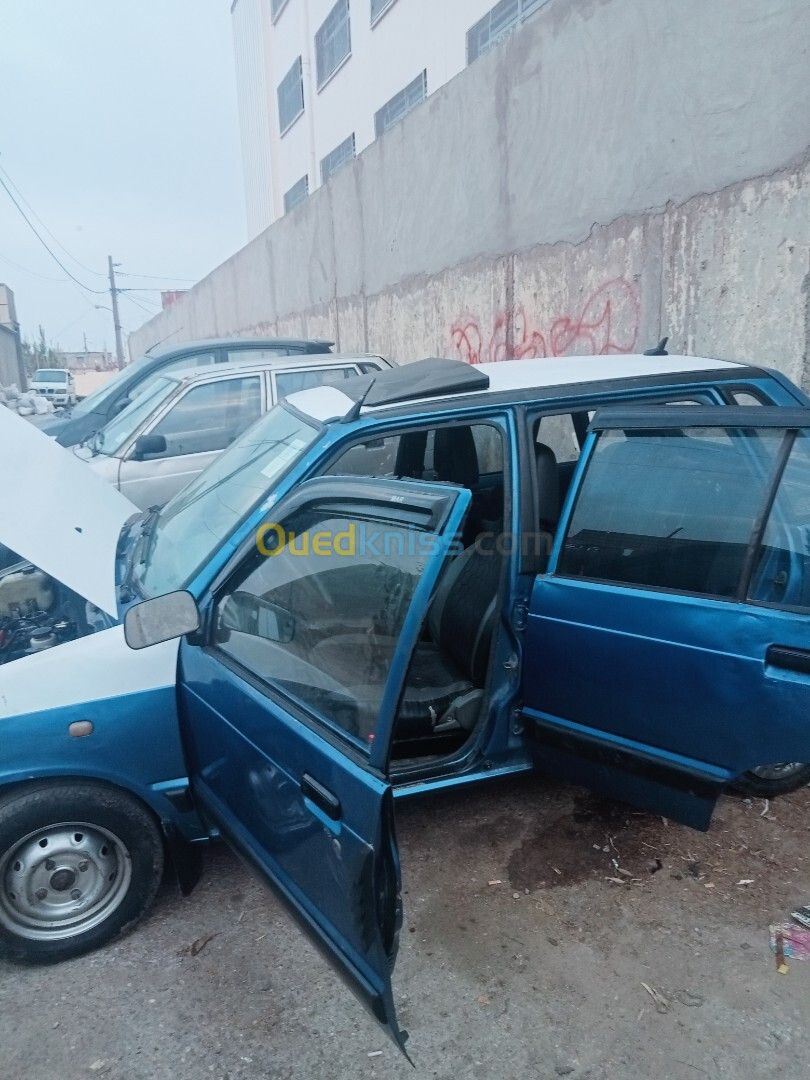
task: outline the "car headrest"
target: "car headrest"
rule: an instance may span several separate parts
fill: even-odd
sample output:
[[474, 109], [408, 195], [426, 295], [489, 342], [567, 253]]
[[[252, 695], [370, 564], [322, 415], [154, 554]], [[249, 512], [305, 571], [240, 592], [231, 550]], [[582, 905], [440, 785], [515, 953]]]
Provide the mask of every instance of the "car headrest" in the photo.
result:
[[550, 447], [542, 443], [537, 443], [535, 447], [537, 484], [538, 516], [540, 527], [556, 526], [560, 513], [559, 474], [556, 456]]
[[470, 426], [441, 428], [436, 430], [434, 440], [433, 466], [439, 480], [454, 483], [466, 487], [473, 487], [479, 481], [479, 468], [474, 438]]

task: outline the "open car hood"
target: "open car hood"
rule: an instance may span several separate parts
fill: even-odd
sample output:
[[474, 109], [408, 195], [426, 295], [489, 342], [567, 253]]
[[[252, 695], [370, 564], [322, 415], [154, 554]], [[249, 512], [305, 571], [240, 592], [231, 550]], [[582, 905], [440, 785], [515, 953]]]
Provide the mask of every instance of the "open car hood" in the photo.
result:
[[0, 542], [109, 615], [117, 616], [115, 581], [115, 554], [121, 527], [138, 510], [133, 504], [74, 455], [18, 415], [0, 405]]

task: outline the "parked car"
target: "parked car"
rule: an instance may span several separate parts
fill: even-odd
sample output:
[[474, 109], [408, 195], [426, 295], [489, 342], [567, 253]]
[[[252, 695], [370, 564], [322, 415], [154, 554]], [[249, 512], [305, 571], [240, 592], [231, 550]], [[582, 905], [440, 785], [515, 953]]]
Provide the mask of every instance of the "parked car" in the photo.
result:
[[35, 425], [66, 447], [76, 445], [90, 438], [150, 385], [155, 377], [185, 369], [241, 360], [262, 360], [268, 357], [329, 353], [332, 342], [315, 340], [259, 339], [212, 339], [155, 349], [124, 367], [97, 390], [59, 415], [34, 420]]
[[708, 827], [716, 797], [732, 782], [761, 784], [773, 794], [808, 780], [807, 763], [768, 779], [761, 765], [810, 762], [810, 560], [808, 399], [784, 377], [767, 369], [706, 359], [672, 356], [612, 356], [530, 360], [472, 366], [438, 359], [293, 394], [272, 409], [161, 511], [136, 514], [126, 498], [13, 414], [0, 412], [0, 451], [15, 482], [4, 495], [1, 540], [33, 561], [26, 577], [0, 578], [0, 717], [0, 940], [10, 957], [54, 961], [97, 947], [131, 926], [149, 906], [169, 860], [186, 891], [199, 875], [200, 847], [213, 828], [264, 876], [399, 1047], [391, 980], [402, 914], [393, 800], [539, 768], [698, 828]]
[[74, 448], [75, 453], [103, 478], [117, 487], [140, 509], [163, 505], [212, 462], [228, 446], [270, 406], [289, 393], [321, 384], [339, 385], [349, 377], [390, 368], [390, 364], [380, 356], [326, 354], [291, 358], [271, 356], [262, 361], [237, 362], [159, 375], [137, 399], [93, 436], [89, 444]]
[[[68, 369], [37, 369], [29, 383], [29, 390], [43, 396], [55, 406], [66, 406], [75, 405], [78, 401], [73, 373]], [[51, 418], [52, 423], [58, 422]]]

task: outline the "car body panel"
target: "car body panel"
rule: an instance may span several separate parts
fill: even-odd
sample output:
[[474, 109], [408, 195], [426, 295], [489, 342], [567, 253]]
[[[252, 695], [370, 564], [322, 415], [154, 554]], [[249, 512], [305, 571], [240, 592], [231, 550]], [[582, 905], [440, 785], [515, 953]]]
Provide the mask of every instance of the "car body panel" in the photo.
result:
[[0, 408], [0, 457], [13, 483], [4, 484], [1, 542], [109, 615], [117, 615], [117, 602], [114, 577], [116, 548], [122, 525], [138, 510], [122, 494], [94, 475], [82, 462], [10, 410]]
[[68, 414], [43, 420], [39, 426], [64, 446], [73, 446], [91, 437], [120, 410], [122, 401], [135, 395], [153, 378], [163, 370], [181, 363], [185, 366], [194, 366], [201, 356], [210, 357], [212, 363], [225, 362], [229, 351], [265, 349], [278, 350], [278, 356], [330, 353], [332, 343], [327, 341], [290, 339], [210, 339], [158, 348], [133, 361], [114, 375], [110, 381], [85, 399], [81, 409]]
[[[140, 509], [162, 506], [204, 470], [222, 453], [222, 449], [207, 449], [185, 453], [165, 453], [140, 459], [136, 454], [136, 440], [159, 429], [176, 408], [182, 409], [184, 400], [200, 388], [222, 384], [223, 401], [229, 384], [236, 380], [255, 378], [260, 380], [256, 414], [252, 412], [240, 420], [238, 414], [243, 405], [235, 406], [234, 441], [252, 423], [275, 403], [276, 377], [289, 375], [318, 377], [322, 371], [327, 378], [337, 370], [358, 377], [361, 363], [365, 366], [387, 363], [380, 357], [331, 354], [327, 356], [300, 356], [292, 366], [290, 357], [280, 355], [264, 361], [234, 361], [170, 374], [163, 379], [176, 384], [176, 388], [161, 396], [153, 410], [145, 414], [135, 402], [114, 420], [119, 436], [129, 414], [133, 415], [132, 430], [113, 454], [104, 454], [103, 445], [74, 447], [74, 452], [94, 471], [112, 483]], [[102, 427], [95, 438], [101, 441], [106, 431]]]
[[[136, 653], [125, 645], [122, 626], [118, 625], [0, 667], [0, 788], [19, 783], [67, 778], [91, 778], [129, 790], [148, 804], [159, 817], [190, 841], [203, 839], [207, 835], [187, 796], [186, 768], [179, 736], [176, 686], [178, 641], [170, 641]], [[93, 725], [91, 733], [75, 737], [69, 731], [71, 724]]]
[[[383, 529], [385, 507], [405, 514], [414, 506], [425, 507], [436, 520], [427, 529], [439, 539], [420, 556], [421, 572], [391, 661], [368, 759], [342, 747], [318, 723], [302, 722], [300, 708], [289, 704], [268, 675], [266, 688], [214, 646], [181, 645], [181, 726], [194, 799], [236, 850], [271, 884], [308, 934], [398, 1046], [403, 1046], [392, 1000], [391, 975], [401, 914], [398, 858], [394, 833], [390, 783], [384, 775], [397, 707], [408, 665], [436, 580], [471, 499], [466, 489], [397, 481], [325, 477], [305, 483], [273, 509], [274, 519], [281, 521], [296, 508], [339, 503], [347, 517], [362, 520], [369, 506]], [[377, 556], [378, 570], [386, 558]]]
[[[801, 652], [807, 649], [810, 613], [734, 597], [696, 595], [686, 590], [617, 584], [560, 573], [560, 559], [576, 507], [587, 511], [589, 490], [586, 485], [600, 442], [612, 432], [597, 429], [589, 436], [558, 531], [549, 571], [536, 579], [530, 605], [525, 648], [537, 659], [524, 673], [524, 715], [536, 744], [538, 764], [559, 774], [699, 828], [707, 828], [715, 802], [724, 785], [764, 762], [810, 760], [810, 675], [775, 667], [767, 661], [773, 646]], [[773, 423], [789, 428], [810, 423], [810, 412], [796, 409], [729, 409], [713, 407], [670, 411], [665, 408], [615, 410], [614, 428], [624, 431], [634, 412], [645, 419], [652, 437], [671, 426], [688, 433], [690, 428], [735, 429], [739, 437], [734, 453], [754, 475], [762, 465], [762, 491], [750, 542], [756, 553], [781, 467], [751, 432], [763, 432]], [[725, 480], [709, 474], [714, 505], [722, 508], [726, 490], [737, 491], [738, 478], [730, 472]], [[658, 460], [680, 462], [682, 439], [670, 439]], [[727, 453], [722, 442], [711, 441], [711, 458]], [[629, 533], [622, 555], [632, 557], [636, 541]], [[634, 457], [650, 465], [646, 445]], [[623, 443], [632, 452], [639, 444]], [[652, 511], [644, 502], [646, 520]]]
[[[634, 727], [617, 729], [592, 692], [596, 674], [605, 693], [627, 693], [609, 664], [598, 659], [583, 670], [584, 653], [611, 649], [642, 696], [660, 692], [660, 685], [634, 665], [682, 665], [681, 703], [691, 705], [686, 674], [690, 657], [703, 649], [695, 695], [716, 676], [727, 695], [767, 679], [772, 695], [763, 707], [799, 710], [808, 676], [786, 671], [757, 673], [756, 653], [771, 637], [780, 644], [799, 645], [805, 616], [788, 613], [775, 631], [773, 613], [731, 614], [736, 626], [724, 648], [716, 648], [720, 616], [717, 601], [670, 597], [666, 628], [652, 610], [661, 596], [627, 597], [617, 587], [605, 598], [594, 584], [554, 578], [553, 568], [540, 576], [515, 559], [503, 584], [501, 630], [490, 664], [490, 710], [469, 744], [458, 756], [387, 774], [386, 735], [374, 749], [371, 770], [344, 757], [290, 710], [276, 709], [271, 718], [278, 743], [264, 746], [268, 710], [266, 692], [252, 684], [240, 686], [206, 648], [187, 640], [136, 651], [126, 649], [120, 625], [0, 666], [0, 727], [3, 735], [0, 786], [67, 777], [91, 778], [133, 791], [172, 830], [190, 840], [203, 839], [214, 823], [285, 897], [313, 936], [345, 966], [346, 953], [319, 914], [320, 893], [300, 888], [290, 874], [307, 871], [297, 840], [305, 833], [325, 860], [334, 856], [335, 823], [300, 795], [303, 769], [317, 766], [327, 789], [338, 788], [352, 819], [349, 842], [355, 872], [365, 858], [399, 874], [390, 812], [391, 794], [406, 797], [522, 772], [540, 764], [599, 787], [609, 767], [621, 775], [612, 792], [702, 826], [716, 792], [744, 759], [742, 726], [732, 727], [729, 753], [714, 761], [696, 724], [684, 725], [675, 743], [653, 746], [643, 725], [651, 713], [635, 701]], [[203, 608], [266, 517], [294, 488], [323, 470], [343, 446], [411, 428], [486, 421], [500, 426], [511, 452], [511, 530], [531, 529], [535, 505], [533, 444], [528, 418], [537, 414], [592, 409], [605, 402], [671, 396], [730, 402], [734, 388], [777, 403], [807, 405], [807, 398], [787, 380], [758, 369], [694, 358], [599, 358], [480, 365], [490, 376], [490, 389], [358, 408], [366, 376], [344, 391], [328, 385], [290, 395], [288, 405], [312, 418], [315, 441], [289, 471], [280, 470], [240, 520], [214, 536], [217, 544], [186, 585]], [[91, 599], [102, 599], [110, 620], [137, 600], [128, 580], [116, 591], [113, 575], [115, 521], [135, 510], [110, 512], [98, 539], [85, 547], [70, 536], [86, 519], [75, 517], [76, 492], [66, 470], [56, 507], [37, 506], [37, 496], [54, 482], [50, 461], [39, 470], [29, 465], [30, 497], [10, 490], [15, 522], [0, 518], [0, 542], [18, 541], [21, 553]], [[352, 976], [372, 1010], [397, 1032], [389, 1006], [390, 983], [380, 970], [385, 950], [377, 940], [371, 961], [357, 962]], [[124, 527], [118, 553], [119, 577], [151, 526], [147, 514]], [[800, 724], [782, 716], [775, 727], [783, 749], [806, 745]], [[205, 825], [187, 796], [187, 759], [193, 763]], [[0, 409], [0, 450], [16, 466], [15, 438], [2, 443], [8, 420]], [[591, 450], [586, 446], [569, 493], [568, 517]], [[67, 734], [71, 722], [90, 720], [94, 733], [81, 739]], [[100, 563], [79, 580], [66, 576], [71, 563]], [[728, 721], [757, 722], [745, 702]], [[661, 771], [687, 778], [681, 789], [661, 781]], [[428, 602], [423, 595], [408, 631], [412, 634]], [[577, 685], [571, 686], [571, 651], [577, 648]], [[90, 471], [70, 453], [63, 456], [86, 474], [89, 494]], [[359, 892], [368, 918], [368, 876]], [[184, 756], [179, 726], [192, 747], [190, 760]], [[385, 705], [390, 733], [394, 688]], [[347, 885], [335, 863], [329, 880]], [[633, 670], [627, 671], [627, 640], [632, 641]], [[517, 711], [524, 672], [525, 708]], [[688, 742], [689, 732], [704, 741], [697, 749]], [[555, 659], [552, 681], [540, 678]], [[115, 497], [115, 492], [96, 478], [96, 486]]]

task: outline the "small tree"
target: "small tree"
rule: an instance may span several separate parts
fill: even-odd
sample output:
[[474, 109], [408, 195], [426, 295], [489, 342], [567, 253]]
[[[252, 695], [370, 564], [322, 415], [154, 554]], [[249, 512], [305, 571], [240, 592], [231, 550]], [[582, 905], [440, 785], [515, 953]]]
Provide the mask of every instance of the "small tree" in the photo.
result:
[[58, 362], [57, 352], [47, 343], [44, 328], [40, 325], [38, 329], [38, 338], [32, 342], [23, 340], [22, 345], [23, 360], [26, 373], [30, 376], [34, 374], [37, 369], [56, 366]]

